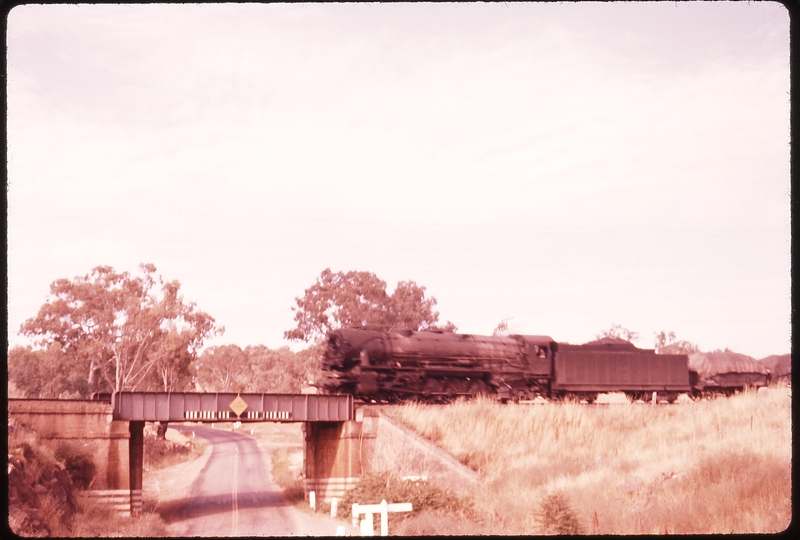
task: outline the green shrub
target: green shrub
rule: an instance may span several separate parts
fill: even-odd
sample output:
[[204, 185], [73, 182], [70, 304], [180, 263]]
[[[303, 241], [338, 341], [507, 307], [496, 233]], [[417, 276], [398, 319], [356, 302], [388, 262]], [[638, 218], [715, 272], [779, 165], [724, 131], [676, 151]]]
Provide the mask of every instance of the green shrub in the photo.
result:
[[54, 456], [57, 460], [63, 463], [75, 487], [84, 490], [88, 488], [92, 483], [96, 474], [96, 467], [89, 452], [77, 444], [62, 441], [55, 451]]
[[[455, 492], [441, 488], [434, 484], [427, 481], [419, 481], [403, 480], [390, 470], [376, 473], [368, 473], [361, 477], [357, 485], [345, 494], [340, 503], [340, 508], [347, 513], [354, 503], [363, 504], [379, 504], [383, 499], [390, 503], [402, 503], [411, 502], [414, 513], [425, 511], [441, 514], [447, 514], [471, 520], [475, 516], [472, 504], [468, 501], [458, 496]], [[390, 522], [398, 523], [408, 516], [404, 513], [389, 514]]]

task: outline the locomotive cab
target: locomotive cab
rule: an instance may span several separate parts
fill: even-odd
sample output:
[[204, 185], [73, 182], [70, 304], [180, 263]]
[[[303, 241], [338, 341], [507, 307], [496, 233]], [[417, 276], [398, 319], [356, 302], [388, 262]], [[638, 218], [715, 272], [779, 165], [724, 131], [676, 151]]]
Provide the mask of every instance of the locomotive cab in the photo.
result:
[[538, 336], [525, 335], [517, 337], [526, 345], [526, 349], [527, 370], [530, 375], [536, 377], [550, 377], [552, 373], [553, 357], [553, 340], [548, 336]]

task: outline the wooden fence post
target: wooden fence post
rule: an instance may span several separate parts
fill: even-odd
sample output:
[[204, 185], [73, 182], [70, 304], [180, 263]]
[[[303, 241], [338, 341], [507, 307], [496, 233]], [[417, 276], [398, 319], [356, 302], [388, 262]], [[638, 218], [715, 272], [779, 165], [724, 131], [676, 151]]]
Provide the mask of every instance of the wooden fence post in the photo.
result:
[[374, 532], [373, 513], [369, 512], [365, 514], [365, 518], [361, 522], [361, 536], [374, 536]]
[[381, 502], [381, 511], [380, 509], [381, 517], [381, 536], [388, 536], [388, 507], [387, 503], [384, 498]]

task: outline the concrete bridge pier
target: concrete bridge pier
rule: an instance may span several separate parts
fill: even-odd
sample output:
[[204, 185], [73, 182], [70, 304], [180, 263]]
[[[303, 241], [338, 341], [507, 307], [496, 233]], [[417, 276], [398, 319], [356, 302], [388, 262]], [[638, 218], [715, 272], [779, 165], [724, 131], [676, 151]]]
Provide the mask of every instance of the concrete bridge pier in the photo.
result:
[[144, 430], [145, 422], [141, 421], [130, 421], [129, 424], [130, 437], [129, 442], [129, 467], [130, 489], [130, 507], [131, 515], [136, 516], [141, 515], [142, 509], [143, 476]]
[[357, 409], [355, 421], [335, 422], [307, 422], [303, 424], [304, 440], [304, 488], [305, 500], [309, 502], [309, 493], [315, 491], [316, 500], [330, 503], [332, 497], [341, 498], [347, 490], [355, 485], [363, 473], [370, 471], [374, 452], [379, 418], [377, 411]]

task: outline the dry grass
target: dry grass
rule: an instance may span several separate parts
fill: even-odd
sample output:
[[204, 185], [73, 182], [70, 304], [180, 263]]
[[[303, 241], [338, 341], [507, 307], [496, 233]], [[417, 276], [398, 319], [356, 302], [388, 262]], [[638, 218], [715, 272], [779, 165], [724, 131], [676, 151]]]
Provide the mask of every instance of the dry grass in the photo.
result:
[[613, 404], [595, 407], [571, 403], [540, 405], [500, 405], [491, 401], [459, 402], [442, 408], [411, 404], [400, 407], [396, 414], [406, 423], [482, 474], [482, 481], [471, 495], [482, 524], [497, 534], [521, 532], [546, 534], [577, 530], [592, 534], [735, 533], [780, 532], [791, 522], [791, 388], [779, 387], [715, 400], [683, 403], [673, 406]]
[[206, 444], [199, 439], [189, 439], [176, 430], [168, 431], [168, 436], [164, 439], [156, 437], [155, 428], [149, 425], [145, 428], [144, 439], [144, 470], [149, 471], [163, 469], [181, 463], [192, 461], [203, 454]]
[[[44, 480], [46, 470], [52, 470], [58, 461], [52, 448], [41, 441], [37, 432], [21, 424], [9, 416], [7, 425], [8, 439], [9, 475], [11, 471], [12, 457], [16, 463], [22, 464], [27, 474], [19, 481], [24, 484], [28, 484], [36, 492], [31, 499], [22, 501], [22, 505], [29, 505], [33, 508], [38, 508], [52, 536], [69, 536], [71, 519], [60, 511], [58, 502]], [[24, 536], [35, 535], [37, 531], [19, 528], [21, 524], [12, 519], [9, 511], [9, 527], [17, 534]], [[9, 481], [9, 492], [12, 486]]]
[[251, 422], [243, 425], [240, 432], [244, 434], [249, 434], [253, 431], [252, 436], [257, 440], [265, 442], [274, 445], [289, 445], [301, 447], [303, 443], [302, 423], [284, 422]]
[[140, 516], [132, 518], [118, 516], [106, 505], [85, 497], [78, 497], [79, 512], [76, 516], [70, 536], [79, 538], [92, 537], [163, 537], [169, 534], [165, 523], [157, 513], [151, 512], [145, 512]]
[[262, 448], [271, 452], [272, 467], [271, 471], [275, 483], [283, 489], [283, 493], [288, 501], [298, 507], [309, 508], [304, 501], [304, 494], [302, 476], [303, 436], [301, 423], [258, 422], [245, 424], [241, 430], [243, 434], [249, 434], [259, 442]]
[[7, 422], [8, 444], [8, 455], [25, 461], [24, 449], [27, 445], [34, 453], [34, 460], [39, 464], [44, 464], [53, 463], [57, 460], [52, 449], [41, 441], [37, 432], [20, 423], [9, 415]]
[[296, 449], [285, 447], [274, 451], [272, 455], [272, 474], [275, 481], [283, 490], [284, 495], [288, 501], [295, 504], [304, 501], [304, 496], [303, 482], [295, 467], [293, 467], [291, 458], [292, 454], [296, 453]]

